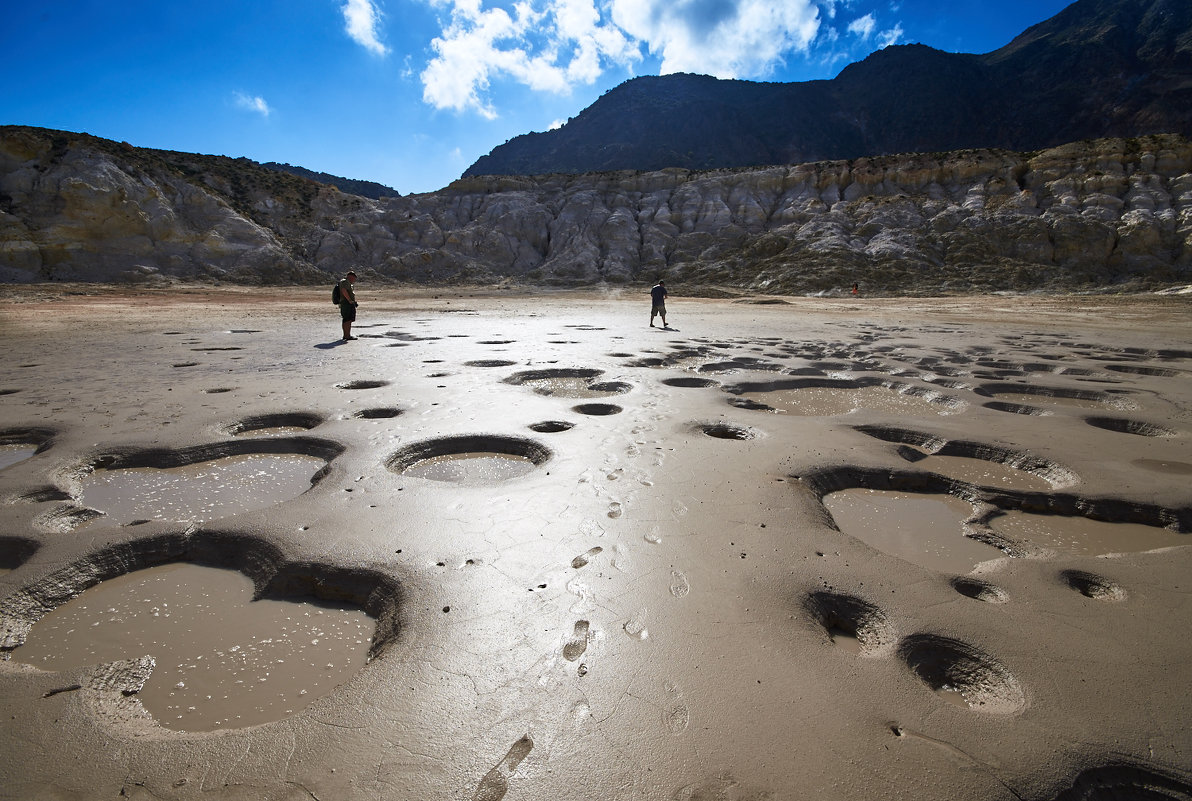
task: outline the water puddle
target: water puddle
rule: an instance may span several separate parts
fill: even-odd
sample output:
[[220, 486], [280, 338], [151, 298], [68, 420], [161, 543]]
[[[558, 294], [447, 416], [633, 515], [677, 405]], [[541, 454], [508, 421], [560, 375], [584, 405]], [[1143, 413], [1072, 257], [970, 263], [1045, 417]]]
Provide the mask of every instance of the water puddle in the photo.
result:
[[441, 455], [419, 461], [402, 471], [403, 475], [444, 482], [473, 485], [504, 481], [520, 477], [534, 471], [535, 463], [528, 458], [516, 455], [490, 452], [467, 452]]
[[933, 691], [937, 696], [951, 705], [962, 708], [967, 710], [972, 708], [960, 689], [947, 685], [943, 685]]
[[860, 655], [864, 652], [860, 641], [855, 633], [846, 631], [837, 627], [829, 627], [828, 632], [829, 636], [834, 645], [841, 648], [845, 651], [852, 654]]
[[895, 415], [918, 416], [946, 415], [951, 411], [947, 407], [918, 396], [901, 393], [879, 386], [854, 389], [842, 389], [817, 387], [744, 393], [740, 396], [746, 400], [765, 404], [780, 412], [806, 416], [839, 416], [863, 409]]
[[1024, 540], [1062, 553], [1088, 556], [1112, 553], [1139, 552], [1180, 545], [1192, 544], [1192, 536], [1177, 533], [1161, 528], [1132, 523], [1113, 523], [1078, 517], [1030, 514], [1017, 511], [1010, 511], [993, 519], [989, 524], [994, 530], [1014, 540]]
[[0, 445], [0, 470], [4, 469], [30, 458], [36, 453], [37, 448], [30, 445], [17, 444], [13, 445]]
[[970, 457], [930, 455], [914, 463], [918, 468], [961, 481], [982, 486], [989, 486], [1028, 491], [1052, 489], [1051, 483], [1042, 477], [996, 462]]
[[254, 454], [222, 458], [176, 468], [131, 468], [95, 471], [85, 479], [81, 500], [83, 505], [104, 512], [108, 520], [121, 525], [144, 519], [202, 522], [265, 508], [298, 496], [310, 488], [312, 477], [326, 464], [322, 458], [297, 454]]
[[63, 670], [147, 655], [155, 657], [157, 665], [137, 697], [161, 725], [190, 732], [254, 725], [284, 718], [299, 711], [352, 677], [366, 662], [376, 622], [355, 607], [264, 599], [253, 601], [253, 583], [240, 572], [175, 562], [104, 581], [46, 615], [34, 625], [26, 643], [14, 651], [14, 659], [50, 670]]
[[862, 541], [876, 549], [926, 568], [943, 572], [962, 574], [970, 572], [979, 562], [1005, 555], [998, 549], [964, 535], [963, 521], [972, 515], [973, 509], [969, 503], [948, 495], [922, 495], [863, 489], [849, 489], [827, 495], [822, 500], [840, 531]]

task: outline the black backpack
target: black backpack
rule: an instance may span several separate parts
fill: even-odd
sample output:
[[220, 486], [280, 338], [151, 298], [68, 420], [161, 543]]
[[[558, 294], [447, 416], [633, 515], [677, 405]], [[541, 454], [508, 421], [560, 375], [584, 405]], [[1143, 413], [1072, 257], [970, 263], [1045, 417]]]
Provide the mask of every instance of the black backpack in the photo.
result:
[[338, 305], [342, 302], [342, 296], [339, 284], [338, 283], [333, 287], [332, 294], [332, 300], [333, 304]]

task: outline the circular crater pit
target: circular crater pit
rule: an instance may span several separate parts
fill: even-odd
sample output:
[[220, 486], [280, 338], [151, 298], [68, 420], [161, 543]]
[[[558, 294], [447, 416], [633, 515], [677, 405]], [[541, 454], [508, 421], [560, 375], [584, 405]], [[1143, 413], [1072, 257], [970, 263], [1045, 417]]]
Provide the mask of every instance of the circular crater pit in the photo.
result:
[[599, 395], [606, 395], [625, 394], [632, 390], [633, 385], [626, 382], [616, 381], [602, 382], [592, 383], [588, 385], [589, 392]]
[[1096, 416], [1084, 418], [1086, 423], [1097, 428], [1114, 432], [1150, 437], [1169, 437], [1177, 435], [1175, 431], [1156, 424], [1122, 418]]
[[389, 419], [399, 416], [404, 413], [402, 409], [395, 407], [378, 407], [360, 410], [353, 414], [353, 418], [364, 419]]
[[623, 411], [622, 407], [614, 404], [600, 403], [586, 403], [573, 406], [572, 409], [578, 413], [590, 416], [605, 416], [614, 415]]
[[693, 377], [677, 377], [664, 379], [661, 383], [667, 386], [682, 388], [706, 388], [719, 386], [719, 382], [712, 379]]
[[1125, 600], [1127, 593], [1120, 585], [1105, 577], [1089, 572], [1077, 570], [1065, 570], [1060, 573], [1060, 580], [1070, 588], [1091, 599], [1103, 601], [1114, 602]]
[[777, 412], [778, 410], [768, 405], [748, 398], [738, 397], [732, 397], [728, 399], [728, 404], [737, 408], [759, 411]]
[[470, 367], [494, 368], [495, 367], [505, 367], [514, 365], [517, 362], [510, 360], [491, 359], [489, 360], [476, 360], [465, 362], [464, 365]]
[[526, 475], [549, 460], [553, 454], [549, 449], [531, 440], [512, 437], [481, 435], [466, 435], [439, 438], [412, 444], [395, 453], [385, 464], [388, 469], [399, 474], [436, 481], [469, 485], [482, 485], [514, 479]]
[[333, 577], [320, 576], [319, 597], [293, 597], [307, 594], [294, 585], [281, 597], [258, 594], [251, 578], [238, 571], [184, 562], [171, 562], [107, 578], [46, 613], [29, 628], [26, 641], [12, 653], [14, 660], [50, 670], [71, 670], [98, 663], [152, 657], [156, 664], [138, 682], [136, 697], [161, 727], [184, 731], [208, 731], [257, 725], [290, 717], [351, 679], [362, 670], [383, 636], [375, 617], [355, 603], [340, 603], [334, 598], [358, 596], [351, 585], [337, 587]]
[[1055, 796], [1055, 801], [1186, 801], [1192, 798], [1192, 786], [1172, 776], [1164, 775], [1145, 768], [1128, 765], [1110, 765], [1082, 771], [1069, 788]]
[[538, 433], [557, 433], [569, 430], [574, 427], [574, 423], [563, 421], [544, 421], [532, 424], [527, 427]]
[[967, 597], [984, 602], [998, 604], [1007, 602], [1009, 598], [1008, 594], [1000, 587], [987, 582], [969, 577], [956, 577], [951, 580], [950, 584], [954, 590]]
[[930, 634], [918, 634], [906, 638], [898, 647], [898, 655], [912, 672], [934, 692], [952, 704], [974, 710], [999, 714], [1010, 714], [1020, 711], [1026, 704], [1025, 693], [1016, 678], [999, 662], [976, 647], [958, 640]]
[[1137, 375], [1159, 377], [1176, 377], [1180, 375], [1179, 371], [1163, 368], [1159, 368], [1137, 365], [1107, 364], [1106, 369], [1116, 372]]
[[1033, 406], [1022, 404], [999, 401], [993, 401], [983, 404], [984, 408], [1009, 413], [1036, 416], [1042, 416], [1048, 413], [1043, 410]]
[[387, 386], [389, 382], [380, 380], [353, 380], [335, 384], [336, 388], [348, 390], [355, 390], [374, 389]]
[[757, 435], [755, 430], [745, 427], [727, 423], [697, 423], [692, 426], [692, 430], [697, 433], [701, 433], [709, 437], [726, 440], [736, 440], [740, 441], [754, 439]]
[[895, 640], [893, 627], [884, 613], [875, 605], [851, 595], [825, 591], [817, 591], [808, 595], [803, 605], [808, 615], [820, 625], [834, 644], [852, 652], [864, 655], [874, 655], [888, 650]]
[[297, 433], [315, 428], [323, 422], [323, 418], [318, 414], [297, 412], [258, 415], [245, 418], [228, 426], [227, 433], [233, 436]]

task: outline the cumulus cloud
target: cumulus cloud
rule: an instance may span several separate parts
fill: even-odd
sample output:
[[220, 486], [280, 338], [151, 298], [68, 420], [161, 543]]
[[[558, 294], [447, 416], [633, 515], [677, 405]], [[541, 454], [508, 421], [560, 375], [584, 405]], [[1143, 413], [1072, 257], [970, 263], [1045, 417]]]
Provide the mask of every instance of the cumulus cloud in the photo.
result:
[[237, 92], [235, 95], [235, 102], [238, 107], [247, 110], [258, 113], [265, 117], [269, 116], [271, 110], [264, 98], [257, 96], [252, 96]]
[[[473, 112], [491, 120], [499, 114], [491, 98], [498, 83], [515, 83], [543, 93], [568, 94], [574, 86], [594, 84], [604, 72], [616, 67], [628, 71], [647, 58], [658, 65], [658, 73], [693, 72], [724, 78], [766, 79], [790, 58], [799, 57], [824, 66], [862, 57], [873, 50], [899, 42], [904, 34], [901, 25], [884, 26], [875, 13], [866, 13], [845, 24], [844, 20], [859, 13], [857, 0], [423, 0], [439, 14], [440, 32], [429, 44], [431, 56], [420, 73], [424, 101], [435, 108]], [[361, 27], [375, 43], [378, 14], [371, 0], [347, 0], [344, 16], [353, 19], [348, 9], [357, 9]]]
[[724, 78], [757, 78], [767, 76], [787, 54], [806, 51], [818, 32], [820, 22], [817, 7], [808, 0], [701, 0], [612, 0], [612, 17], [617, 24], [661, 59], [660, 73], [697, 72]]
[[370, 0], [347, 0], [342, 9], [345, 21], [345, 30], [352, 39], [370, 51], [379, 56], [387, 55], [389, 48], [382, 43], [378, 36], [378, 28], [382, 14]]
[[429, 0], [443, 15], [443, 32], [430, 43], [434, 56], [421, 74], [424, 100], [438, 109], [473, 110], [488, 118], [497, 116], [487, 92], [495, 80], [510, 80], [540, 91], [567, 93], [575, 85], [593, 83], [610, 66], [630, 67], [647, 52], [661, 61], [660, 74], [688, 71], [728, 78], [765, 78], [788, 54], [806, 51], [819, 30], [819, 15], [813, 0], [604, 0]]
[[434, 5], [446, 10], [447, 22], [441, 35], [430, 43], [435, 55], [421, 74], [424, 100], [435, 107], [459, 110], [472, 109], [491, 119], [497, 113], [484, 96], [493, 79], [508, 78], [536, 90], [566, 94], [575, 84], [591, 84], [600, 76], [608, 63], [627, 64], [641, 57], [635, 46], [618, 27], [602, 19], [592, 0], [521, 0], [508, 9], [501, 7], [484, 8], [481, 0], [433, 0]]

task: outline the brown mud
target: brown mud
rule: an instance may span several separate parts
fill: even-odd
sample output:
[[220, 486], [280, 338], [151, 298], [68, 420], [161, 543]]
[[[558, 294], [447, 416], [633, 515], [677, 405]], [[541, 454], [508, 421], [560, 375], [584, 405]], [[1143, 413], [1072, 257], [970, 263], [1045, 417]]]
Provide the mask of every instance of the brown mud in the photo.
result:
[[[1192, 546], [1192, 303], [1187, 296], [786, 299], [782, 305], [685, 298], [673, 287], [667, 329], [649, 328], [644, 293], [378, 289], [358, 283], [357, 341], [339, 342], [339, 317], [320, 289], [27, 286], [0, 289], [0, 653], [0, 798], [673, 799], [951, 799], [1186, 798], [1192, 794], [1192, 671]], [[66, 631], [121, 619], [126, 630], [71, 654]], [[99, 481], [132, 475], [173, 478], [98, 494]], [[346, 614], [338, 635], [291, 624]], [[46, 635], [80, 605], [92, 612]], [[220, 614], [204, 618], [209, 594], [219, 593]], [[238, 680], [261, 688], [237, 697]]]

